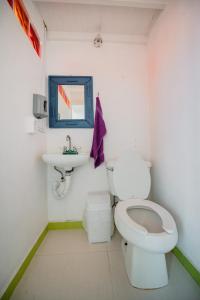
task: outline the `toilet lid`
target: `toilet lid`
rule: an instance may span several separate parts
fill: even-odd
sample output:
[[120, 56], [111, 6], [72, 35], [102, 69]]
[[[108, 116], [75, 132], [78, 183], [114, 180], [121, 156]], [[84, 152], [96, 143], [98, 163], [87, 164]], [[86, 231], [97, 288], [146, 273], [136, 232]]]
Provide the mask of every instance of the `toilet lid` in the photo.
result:
[[141, 157], [138, 153], [130, 150], [124, 153], [117, 161], [114, 168], [113, 177], [113, 182], [115, 186], [116, 193], [120, 200], [127, 200], [131, 198], [136, 198], [145, 199], [149, 196], [151, 182], [150, 173], [149, 169], [146, 163]]

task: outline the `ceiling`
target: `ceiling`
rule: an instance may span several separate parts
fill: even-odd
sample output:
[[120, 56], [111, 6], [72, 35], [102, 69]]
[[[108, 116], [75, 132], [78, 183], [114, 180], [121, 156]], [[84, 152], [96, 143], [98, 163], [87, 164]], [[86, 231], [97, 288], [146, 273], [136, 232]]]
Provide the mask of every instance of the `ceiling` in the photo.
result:
[[163, 9], [169, 1], [170, 0], [32, 0], [35, 2], [47, 2], [62, 3], [81, 4], [100, 5], [119, 6], [135, 7], [146, 8], [152, 8]]
[[39, 11], [47, 26], [49, 32], [84, 33], [90, 34], [100, 32], [103, 34], [115, 35], [138, 36], [136, 35], [146, 36], [148, 35], [153, 24], [166, 4], [167, 0], [128, 0], [130, 1], [122, 0], [72, 0], [41, 0], [43, 1], [34, 0]]

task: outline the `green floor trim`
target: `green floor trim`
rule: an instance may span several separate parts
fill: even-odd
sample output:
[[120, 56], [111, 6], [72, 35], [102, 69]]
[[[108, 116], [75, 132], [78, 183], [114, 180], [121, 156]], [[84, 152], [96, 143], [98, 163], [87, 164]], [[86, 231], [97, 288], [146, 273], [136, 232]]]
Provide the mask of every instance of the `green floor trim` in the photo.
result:
[[48, 230], [56, 230], [73, 229], [82, 229], [83, 227], [82, 221], [67, 221], [65, 222], [50, 222], [48, 225]]
[[192, 264], [183, 254], [176, 246], [172, 251], [172, 252], [177, 258], [184, 267], [190, 274], [195, 281], [196, 281], [199, 286], [200, 284], [200, 273]]
[[33, 257], [40, 245], [44, 239], [48, 231], [48, 225], [47, 225], [30, 251], [24, 261], [16, 274], [10, 283], [8, 287], [5, 292], [0, 299], [3, 300], [9, 300], [14, 290], [21, 279], [23, 275], [30, 263]]

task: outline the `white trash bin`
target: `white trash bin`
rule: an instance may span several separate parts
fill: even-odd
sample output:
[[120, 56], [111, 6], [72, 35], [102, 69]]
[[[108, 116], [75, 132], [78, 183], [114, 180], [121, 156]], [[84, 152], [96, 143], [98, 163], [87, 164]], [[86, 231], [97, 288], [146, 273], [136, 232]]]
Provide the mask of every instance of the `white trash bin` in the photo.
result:
[[86, 204], [83, 222], [84, 227], [87, 232], [89, 242], [91, 243], [106, 242], [110, 241], [112, 236], [114, 227], [112, 210], [110, 196], [108, 192], [92, 192], [88, 194], [88, 198]]

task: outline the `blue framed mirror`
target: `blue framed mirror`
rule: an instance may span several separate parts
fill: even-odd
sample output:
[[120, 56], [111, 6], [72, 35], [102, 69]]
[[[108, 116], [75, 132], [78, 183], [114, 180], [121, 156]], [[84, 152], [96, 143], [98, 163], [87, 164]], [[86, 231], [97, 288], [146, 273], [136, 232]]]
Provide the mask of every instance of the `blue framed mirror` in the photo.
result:
[[90, 76], [49, 76], [48, 80], [49, 88], [49, 128], [94, 128], [93, 100], [93, 78]]

